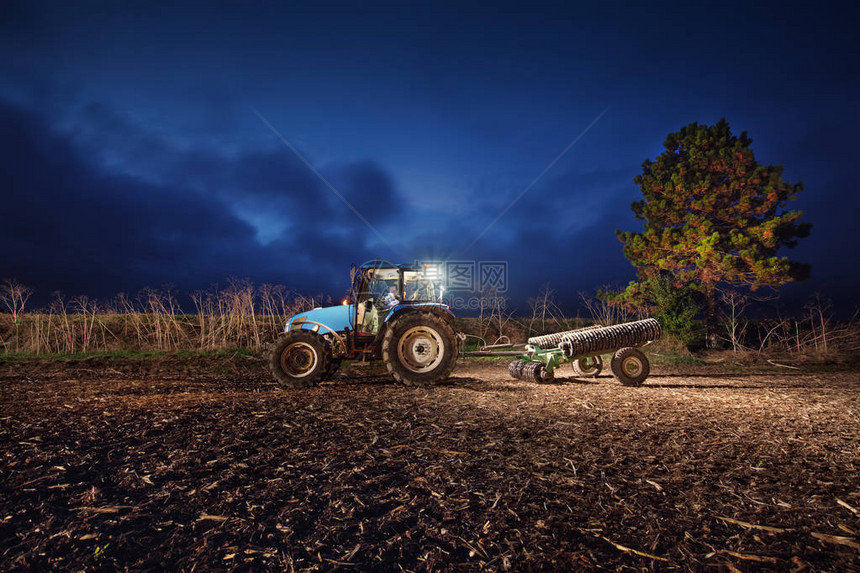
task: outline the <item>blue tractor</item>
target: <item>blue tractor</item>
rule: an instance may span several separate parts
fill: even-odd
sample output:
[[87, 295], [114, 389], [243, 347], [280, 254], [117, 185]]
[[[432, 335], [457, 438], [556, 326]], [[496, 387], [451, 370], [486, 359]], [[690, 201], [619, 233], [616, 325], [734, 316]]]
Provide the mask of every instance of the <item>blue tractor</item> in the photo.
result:
[[320, 308], [297, 314], [288, 320], [284, 333], [273, 345], [268, 360], [270, 370], [281, 385], [291, 388], [308, 387], [330, 378], [344, 360], [383, 360], [389, 373], [400, 383], [410, 386], [430, 385], [448, 378], [458, 358], [458, 342], [452, 323], [454, 318], [448, 306], [442, 302], [443, 287], [427, 268], [394, 264], [377, 259], [351, 270], [352, 287], [349, 298], [340, 306]]

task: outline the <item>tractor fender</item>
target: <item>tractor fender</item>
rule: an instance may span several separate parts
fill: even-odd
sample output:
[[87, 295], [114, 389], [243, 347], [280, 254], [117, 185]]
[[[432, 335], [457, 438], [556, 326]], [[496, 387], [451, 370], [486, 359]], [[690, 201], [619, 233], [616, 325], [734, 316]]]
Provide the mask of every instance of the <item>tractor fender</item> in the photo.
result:
[[388, 323], [406, 313], [415, 311], [430, 312], [439, 316], [447, 321], [453, 320], [454, 316], [447, 305], [439, 303], [417, 303], [419, 304], [398, 305], [391, 309], [382, 323]]
[[330, 337], [332, 346], [332, 352], [337, 356], [342, 356], [348, 354], [348, 347], [343, 331], [339, 332], [322, 323], [310, 320], [306, 317], [299, 317], [291, 320], [284, 333], [288, 333], [294, 330], [311, 332], [326, 338]]

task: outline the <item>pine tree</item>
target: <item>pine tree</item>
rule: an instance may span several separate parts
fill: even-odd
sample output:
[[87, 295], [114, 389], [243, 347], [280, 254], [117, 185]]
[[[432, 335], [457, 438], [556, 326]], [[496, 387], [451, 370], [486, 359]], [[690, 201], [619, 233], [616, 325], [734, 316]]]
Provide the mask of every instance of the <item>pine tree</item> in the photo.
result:
[[782, 166], [765, 166], [756, 161], [747, 132], [734, 137], [726, 120], [722, 118], [717, 124], [710, 126], [693, 123], [666, 137], [664, 152], [653, 161], [646, 159], [634, 181], [640, 188], [645, 200], [634, 202], [632, 208], [638, 220], [644, 221], [644, 232], [615, 232], [624, 245], [624, 254], [638, 270], [640, 282], [663, 273], [669, 274], [679, 286], [693, 285], [703, 293], [706, 304], [706, 325], [711, 343], [716, 330], [716, 292], [719, 285], [745, 286], [754, 290], [761, 287], [777, 288], [786, 282], [806, 279], [809, 273], [809, 265], [798, 263], [778, 254], [779, 248], [796, 246], [797, 239], [808, 235], [812, 225], [800, 223], [801, 211], [784, 211], [786, 202], [794, 199], [803, 188], [801, 183], [792, 184], [782, 179]]

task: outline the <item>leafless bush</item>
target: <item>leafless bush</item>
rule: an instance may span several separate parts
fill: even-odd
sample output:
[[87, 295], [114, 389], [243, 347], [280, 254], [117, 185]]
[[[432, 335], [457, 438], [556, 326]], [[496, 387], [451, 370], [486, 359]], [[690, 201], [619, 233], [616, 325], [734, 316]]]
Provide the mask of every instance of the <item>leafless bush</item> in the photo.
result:
[[813, 299], [808, 302], [804, 308], [808, 315], [809, 322], [812, 332], [811, 342], [817, 352], [822, 352], [826, 353], [828, 350], [828, 333], [832, 345], [834, 336], [832, 324], [830, 317], [831, 303], [823, 298], [820, 293], [816, 293]]
[[747, 349], [742, 342], [746, 339], [746, 334], [749, 323], [744, 317], [744, 313], [749, 304], [749, 298], [735, 290], [722, 290], [720, 294], [722, 305], [721, 322], [726, 334], [723, 339], [731, 344], [732, 350], [736, 353]]
[[769, 318], [747, 323], [750, 327], [743, 330], [739, 339], [739, 346], [761, 353], [795, 353], [821, 356], [852, 353], [860, 350], [860, 324], [857, 313], [849, 320], [845, 322], [835, 321], [832, 317], [832, 309], [830, 303], [818, 293], [805, 305], [803, 314], [794, 318]]
[[508, 326], [513, 315], [512, 311], [508, 310], [508, 304], [509, 298], [499, 293], [497, 289], [493, 287], [480, 292], [479, 309], [479, 317], [480, 337], [486, 340], [492, 331], [498, 338], [509, 337]]
[[196, 311], [196, 334], [200, 348], [219, 348], [229, 346], [245, 346], [260, 348], [275, 338], [282, 331], [288, 317], [316, 306], [316, 299], [293, 294], [283, 286], [265, 284], [256, 289], [250, 281], [231, 279], [225, 289], [214, 287], [208, 291], [197, 291], [191, 295]]
[[[11, 315], [14, 332], [14, 348], [17, 352], [20, 348], [19, 343], [20, 333], [21, 317], [24, 312], [26, 304], [33, 292], [32, 289], [21, 284], [17, 280], [11, 279], [6, 279], [0, 286], [0, 300]], [[4, 350], [8, 352], [8, 343], [3, 341]]]
[[[626, 322], [643, 318], [648, 316], [649, 314], [647, 309], [634, 306], [630, 303], [601, 296], [593, 296], [584, 292], [580, 292], [580, 298], [586, 307], [595, 323], [605, 326]], [[609, 287], [603, 287], [597, 292], [610, 292], [613, 290]]]
[[571, 319], [566, 317], [561, 309], [555, 301], [554, 295], [554, 291], [550, 289], [549, 285], [545, 285], [541, 290], [537, 297], [528, 299], [528, 303], [530, 311], [530, 315], [527, 328], [527, 336], [532, 336], [536, 334], [545, 334], [552, 331], [559, 331], [571, 329]]

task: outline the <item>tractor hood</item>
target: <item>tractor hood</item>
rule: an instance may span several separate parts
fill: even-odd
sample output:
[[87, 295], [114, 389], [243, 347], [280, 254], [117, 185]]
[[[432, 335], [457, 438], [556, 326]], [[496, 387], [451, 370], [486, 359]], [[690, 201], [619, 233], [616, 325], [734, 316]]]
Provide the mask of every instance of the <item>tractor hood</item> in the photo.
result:
[[[286, 330], [288, 331], [293, 327], [293, 323], [299, 323], [306, 321], [312, 322], [300, 325], [296, 324], [296, 328], [312, 330], [318, 329], [322, 334], [330, 330], [336, 332], [343, 332], [347, 327], [351, 326], [351, 319], [353, 311], [353, 304], [328, 307], [316, 308], [312, 310], [296, 314], [287, 321]], [[318, 323], [325, 326], [321, 327], [312, 323]]]

